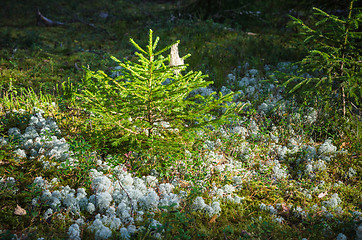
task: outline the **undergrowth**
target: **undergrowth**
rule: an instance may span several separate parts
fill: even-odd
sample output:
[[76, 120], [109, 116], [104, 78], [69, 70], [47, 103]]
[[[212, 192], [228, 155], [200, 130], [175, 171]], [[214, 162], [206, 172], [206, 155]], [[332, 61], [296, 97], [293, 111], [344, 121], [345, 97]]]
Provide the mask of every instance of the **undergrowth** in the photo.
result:
[[[0, 238], [55, 239], [123, 239], [337, 239], [361, 239], [361, 127], [360, 116], [355, 112], [346, 118], [306, 102], [302, 104], [286, 96], [278, 72], [294, 73], [293, 66], [285, 62], [297, 62], [307, 54], [303, 43], [289, 30], [255, 28], [255, 32], [244, 32], [237, 25], [175, 16], [177, 6], [171, 3], [146, 1], [120, 1], [114, 4], [110, 1], [61, 3], [49, 1], [39, 9], [50, 19], [65, 22], [67, 26], [55, 27], [34, 26], [30, 1], [18, 4], [7, 13], [2, 9], [0, 35]], [[185, 61], [191, 70], [204, 72], [214, 84], [200, 91], [200, 94], [235, 92], [232, 101], [242, 106], [236, 117], [220, 124], [187, 132], [187, 138], [157, 139], [151, 144], [163, 144], [157, 151], [130, 147], [130, 141], [114, 145], [115, 130], [109, 124], [99, 128], [101, 117], [80, 104], [82, 91], [88, 86], [82, 82], [90, 70], [101, 70], [110, 82], [109, 89], [119, 80], [127, 83], [126, 79], [113, 77], [119, 69], [110, 56], [122, 59], [118, 64], [135, 62], [140, 50], [128, 43], [128, 38], [134, 38], [140, 47], [148, 44], [144, 34], [152, 27], [160, 38], [160, 50], [179, 39], [180, 56], [192, 53]], [[112, 193], [112, 202], [102, 206], [107, 192]], [[157, 196], [160, 200], [147, 202], [145, 196]], [[94, 211], [81, 205], [82, 201], [94, 207]], [[117, 223], [116, 216], [123, 223], [113, 228], [109, 226]], [[143, 196], [131, 195], [141, 188]], [[125, 210], [131, 200], [137, 202]], [[104, 228], [98, 228], [97, 222], [101, 221]], [[96, 9], [107, 15], [104, 19]], [[173, 189], [166, 194], [165, 186]], [[174, 76], [170, 67], [168, 77]], [[125, 197], [121, 202], [116, 195]], [[116, 89], [114, 97], [122, 90]], [[153, 186], [149, 179], [157, 181]], [[58, 191], [62, 197], [56, 198]]]

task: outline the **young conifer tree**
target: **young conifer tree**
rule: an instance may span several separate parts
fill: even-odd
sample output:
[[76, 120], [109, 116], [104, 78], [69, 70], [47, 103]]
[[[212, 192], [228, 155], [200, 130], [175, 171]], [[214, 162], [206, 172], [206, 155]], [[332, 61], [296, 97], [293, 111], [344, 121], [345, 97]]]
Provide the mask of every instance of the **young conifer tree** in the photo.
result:
[[[87, 75], [84, 81], [84, 89], [80, 95], [85, 100], [87, 109], [92, 113], [93, 127], [107, 129], [110, 142], [115, 146], [127, 144], [143, 149], [151, 149], [156, 150], [163, 146], [170, 146], [176, 143], [182, 143], [187, 137], [189, 131], [209, 125], [220, 123], [228, 119], [234, 114], [232, 101], [233, 93], [224, 96], [213, 94], [205, 97], [198, 94], [193, 94], [194, 90], [206, 87], [214, 82], [205, 80], [206, 75], [199, 72], [190, 71], [185, 72], [187, 65], [181, 65], [170, 63], [170, 54], [166, 57], [161, 55], [180, 42], [172, 44], [159, 51], [155, 51], [160, 38], [153, 39], [153, 33], [150, 29], [148, 46], [141, 48], [133, 39], [129, 39], [138, 51], [134, 54], [138, 57], [136, 62], [126, 60], [122, 61], [112, 57], [121, 67], [120, 76], [114, 79], [102, 71], [87, 70]], [[178, 60], [182, 63], [189, 55]]]
[[[359, 30], [362, 19], [362, 15], [360, 9], [354, 9], [353, 4], [356, 0], [351, 0], [349, 6], [347, 19], [341, 18], [325, 12], [315, 7], [315, 23], [311, 26], [306, 25], [302, 20], [292, 17], [294, 24], [299, 27], [301, 33], [304, 37], [304, 41], [309, 49], [308, 55], [300, 62], [299, 74], [292, 76], [283, 84], [291, 94], [304, 97], [308, 100], [314, 99], [318, 108], [324, 105], [325, 110], [333, 110], [333, 112], [342, 112], [343, 116], [356, 111], [360, 111], [362, 85], [361, 62], [361, 33]], [[304, 73], [308, 73], [306, 78]]]

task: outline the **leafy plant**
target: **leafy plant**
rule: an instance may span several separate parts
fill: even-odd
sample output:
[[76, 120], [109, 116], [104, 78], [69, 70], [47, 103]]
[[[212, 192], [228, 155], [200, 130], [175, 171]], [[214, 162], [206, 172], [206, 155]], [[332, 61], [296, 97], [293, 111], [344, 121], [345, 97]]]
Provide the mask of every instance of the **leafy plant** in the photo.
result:
[[88, 69], [83, 83], [84, 89], [79, 96], [85, 101], [85, 105], [91, 113], [95, 128], [102, 129], [99, 133], [107, 131], [113, 132], [110, 141], [114, 146], [118, 146], [131, 143], [143, 149], [156, 150], [163, 146], [179, 145], [185, 141], [186, 134], [190, 129], [201, 128], [208, 125], [222, 122], [233, 114], [233, 106], [227, 105], [232, 101], [233, 93], [223, 96], [214, 94], [203, 96], [193, 91], [208, 86], [213, 82], [204, 80], [206, 76], [199, 72], [190, 71], [184, 74], [179, 71], [184, 72], [187, 66], [167, 64], [167, 62], [173, 63], [172, 57], [177, 57], [180, 65], [189, 55], [182, 58], [174, 55], [166, 57], [161, 55], [176, 44], [170, 45], [155, 53], [159, 38], [153, 40], [152, 29], [149, 33], [149, 42], [145, 49], [141, 48], [132, 38], [130, 41], [138, 51], [134, 54], [138, 57], [137, 63], [126, 60], [123, 62], [114, 57], [111, 57], [121, 66], [120, 75], [114, 79], [102, 71], [95, 72]]
[[297, 96], [300, 95], [310, 100], [313, 99], [316, 105], [321, 106], [323, 102], [324, 108], [330, 108], [336, 112], [342, 110], [344, 117], [348, 108], [352, 114], [354, 108], [359, 110], [362, 81], [361, 66], [360, 41], [362, 34], [358, 31], [362, 15], [358, 9], [354, 11], [353, 6], [354, 0], [350, 2], [348, 17], [347, 19], [343, 19], [323, 11], [317, 8], [314, 8], [317, 19], [313, 27], [306, 25], [302, 20], [292, 17], [294, 24], [300, 27], [301, 32], [305, 37], [304, 41], [310, 50], [308, 54], [303, 60], [299, 62], [300, 68], [299, 72], [295, 75], [290, 76], [288, 81], [283, 83], [289, 93]]

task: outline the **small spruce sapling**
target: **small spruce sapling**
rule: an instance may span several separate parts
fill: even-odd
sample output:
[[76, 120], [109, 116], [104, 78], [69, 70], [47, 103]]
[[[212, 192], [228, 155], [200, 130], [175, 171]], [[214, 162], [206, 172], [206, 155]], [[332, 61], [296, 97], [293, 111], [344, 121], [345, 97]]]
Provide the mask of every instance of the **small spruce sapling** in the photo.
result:
[[360, 39], [362, 35], [359, 31], [361, 20], [361, 14], [360, 9], [353, 9], [354, 0], [351, 0], [346, 20], [325, 12], [318, 8], [314, 8], [317, 19], [313, 26], [306, 25], [302, 20], [292, 17], [293, 23], [297, 25], [304, 36], [304, 41], [309, 49], [309, 53], [304, 59], [299, 62], [299, 74], [291, 76], [283, 84], [287, 89], [289, 93], [298, 96], [306, 97], [307, 100], [315, 99], [317, 107], [323, 105], [326, 109], [330, 106], [335, 111], [342, 110], [344, 117], [347, 113], [348, 108], [352, 114], [353, 109], [359, 111], [361, 100], [362, 83]]
[[[121, 61], [112, 56], [111, 58], [121, 66], [120, 75], [113, 79], [102, 71], [92, 71], [88, 69], [84, 81], [84, 88], [80, 96], [84, 101], [86, 107], [92, 114], [93, 127], [111, 129], [112, 136], [107, 135], [113, 146], [136, 143], [137, 148], [154, 150], [177, 143], [179, 144], [190, 137], [187, 133], [196, 128], [200, 128], [210, 125], [223, 123], [235, 114], [236, 105], [231, 103], [234, 93], [230, 93], [225, 96], [214, 94], [205, 97], [198, 94], [191, 94], [194, 90], [208, 86], [214, 82], [203, 80], [207, 76], [199, 72], [190, 71], [185, 72], [187, 66], [182, 63], [189, 55], [179, 58], [177, 48], [177, 42], [166, 47], [159, 51], [155, 51], [160, 38], [153, 40], [152, 31], [150, 29], [148, 46], [141, 48], [132, 38], [130, 41], [138, 51], [134, 54], [138, 57], [137, 63], [126, 60]], [[171, 56], [164, 57], [162, 54], [169, 50], [171, 48]], [[173, 61], [178, 58], [176, 63]]]

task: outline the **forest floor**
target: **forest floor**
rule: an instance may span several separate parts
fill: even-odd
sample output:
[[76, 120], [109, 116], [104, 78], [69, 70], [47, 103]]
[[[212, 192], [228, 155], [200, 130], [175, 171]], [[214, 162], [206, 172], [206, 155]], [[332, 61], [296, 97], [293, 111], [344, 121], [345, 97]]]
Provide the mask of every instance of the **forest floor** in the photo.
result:
[[[37, 6], [30, 1], [15, 4], [6, 0], [0, 12], [0, 239], [268, 239], [362, 239], [361, 158], [360, 122], [353, 121], [333, 132], [318, 121], [324, 113], [316, 109], [304, 107], [284, 93], [274, 82], [276, 73], [293, 71], [293, 63], [300, 60], [306, 53], [302, 42], [291, 29], [271, 26], [254, 26], [250, 21], [231, 24], [197, 20], [188, 16], [179, 17], [176, 4], [159, 1], [105, 1], [75, 2], [48, 1]], [[101, 70], [111, 76], [117, 64], [110, 56], [132, 61], [137, 59], [130, 38], [143, 47], [147, 44], [149, 28], [153, 30], [155, 36], [160, 36], [159, 49], [179, 40], [180, 57], [190, 53], [191, 57], [186, 60], [189, 69], [206, 73], [215, 84], [199, 91], [203, 94], [234, 91], [238, 93], [234, 100], [246, 105], [235, 122], [193, 133], [194, 143], [186, 153], [167, 156], [166, 152], [153, 156], [127, 150], [127, 145], [119, 149], [99, 140], [90, 121], [90, 113], [81, 107], [76, 93], [80, 92], [86, 69]], [[37, 7], [47, 19], [64, 23], [58, 26], [37, 25]]]

